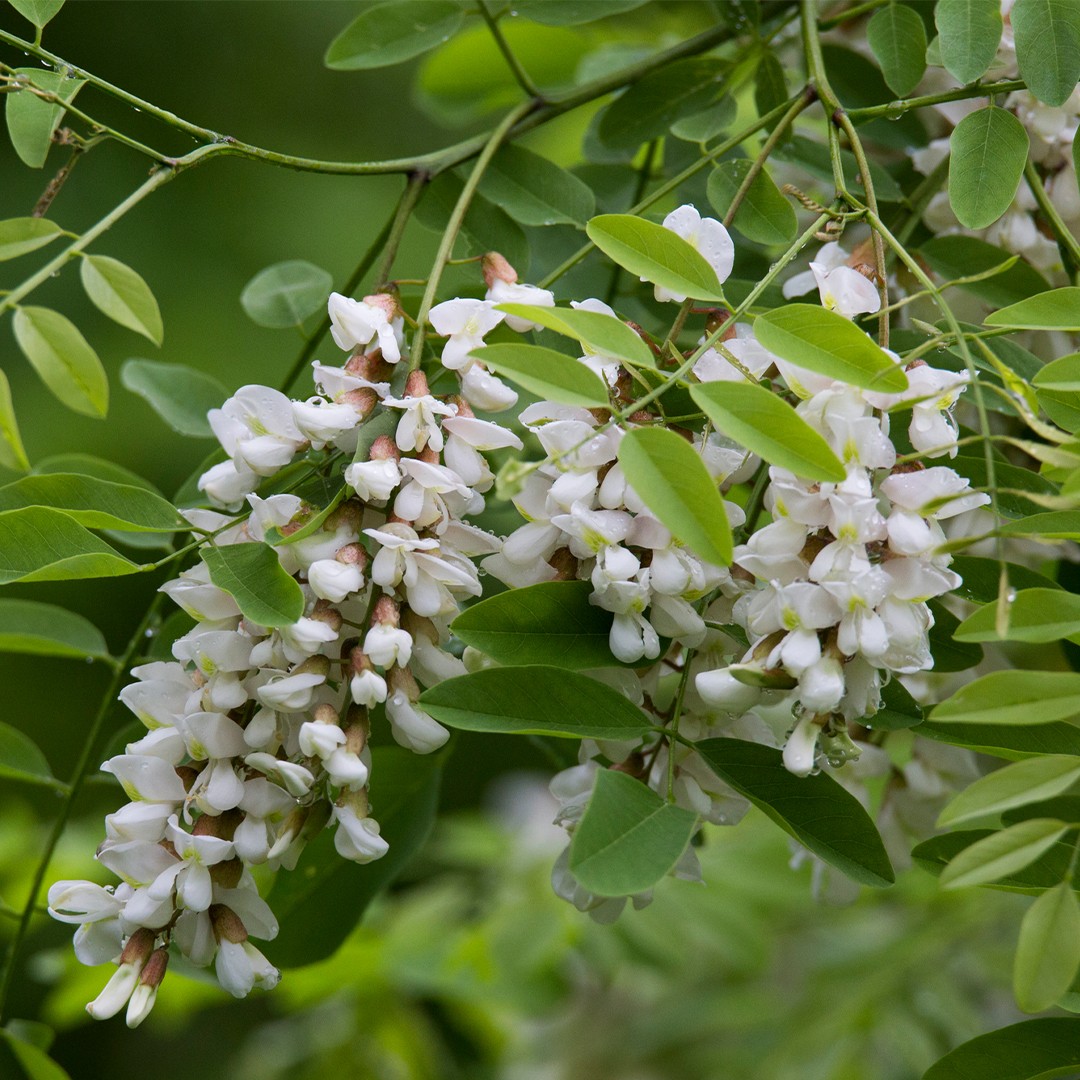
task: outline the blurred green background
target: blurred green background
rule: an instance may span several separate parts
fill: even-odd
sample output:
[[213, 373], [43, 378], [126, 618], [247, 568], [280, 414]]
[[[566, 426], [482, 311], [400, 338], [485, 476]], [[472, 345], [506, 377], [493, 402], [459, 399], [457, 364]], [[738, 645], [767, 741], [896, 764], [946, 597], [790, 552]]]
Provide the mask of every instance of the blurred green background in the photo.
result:
[[[665, 880], [652, 907], [601, 928], [553, 897], [546, 878], [559, 844], [542, 791], [544, 760], [525, 741], [462, 739], [448, 769], [445, 818], [425, 853], [333, 961], [286, 975], [277, 991], [235, 1003], [214, 986], [171, 973], [151, 1020], [133, 1034], [119, 1020], [93, 1025], [82, 1010], [108, 977], [104, 969], [81, 969], [71, 955], [68, 929], [43, 919], [35, 923], [17, 990], [17, 1014], [57, 1028], [53, 1054], [75, 1080], [199, 1077], [238, 1080], [319, 1077], [550, 1080], [909, 1080], [957, 1042], [1016, 1019], [1007, 976], [1018, 914], [1017, 898], [1000, 894], [940, 895], [932, 879], [914, 870], [895, 888], [840, 909], [813, 900], [808, 869], [792, 871], [783, 835], [755, 814], [737, 831], [710, 831], [702, 854], [708, 887]], [[299, 333], [259, 329], [241, 311], [239, 292], [262, 266], [286, 259], [308, 259], [344, 282], [394, 205], [401, 178], [314, 176], [227, 158], [185, 174], [141, 205], [93, 247], [136, 267], [159, 297], [167, 333], [161, 350], [107, 320], [88, 303], [71, 269], [33, 296], [70, 316], [92, 342], [109, 371], [113, 397], [108, 421], [94, 422], [65, 411], [43, 388], [16, 349], [8, 325], [0, 329], [0, 362], [10, 379], [30, 459], [71, 452], [94, 453], [140, 472], [169, 494], [197, 467], [210, 445], [173, 435], [117, 379], [120, 363], [133, 355], [201, 367], [229, 386], [281, 380], [303, 344]], [[315, 157], [374, 160], [428, 151], [482, 129], [476, 102], [506, 103], [508, 80], [492, 48], [482, 64], [464, 62], [452, 48], [428, 63], [457, 95], [438, 117], [417, 105], [413, 88], [423, 60], [371, 72], [335, 73], [321, 64], [326, 45], [361, 7], [345, 2], [69, 2], [44, 37], [52, 51], [190, 120], [266, 147]], [[74, 663], [3, 657], [0, 672], [6, 694], [2, 720], [33, 734], [58, 777], [69, 776], [106, 674]], [[659, 3], [624, 18], [570, 31], [515, 25], [515, 43], [556, 81], [570, 79], [588, 43], [624, 59], [701, 29], [723, 13], [721, 4]], [[76, 232], [98, 220], [147, 175], [147, 160], [108, 143], [82, 159], [49, 216]], [[0, 790], [0, 898], [19, 907], [55, 805], [53, 795], [4, 783]], [[158, 582], [136, 577], [101, 584], [43, 585], [9, 592], [63, 604], [91, 616], [119, 651]], [[115, 787], [100, 782], [87, 790], [49, 877], [92, 876], [102, 814], [120, 802]], [[65, 154], [55, 148], [43, 172], [27, 170], [0, 139], [0, 217], [27, 215]], [[185, 153], [191, 141], [89, 89], [78, 99], [82, 109], [169, 153]], [[578, 163], [588, 114], [569, 116], [531, 142], [566, 165]], [[424, 276], [438, 238], [414, 224], [395, 266], [399, 276]], [[0, 266], [0, 288], [15, 285], [33, 267], [36, 256]], [[568, 228], [554, 234], [547, 265], [580, 241]], [[0, 27], [26, 35], [29, 24], [4, 5]], [[516, 765], [513, 790], [490, 779]], [[118, 712], [109, 724], [111, 738], [126, 722]], [[12, 924], [0, 918], [0, 944]], [[336, 355], [325, 342], [315, 356]]]

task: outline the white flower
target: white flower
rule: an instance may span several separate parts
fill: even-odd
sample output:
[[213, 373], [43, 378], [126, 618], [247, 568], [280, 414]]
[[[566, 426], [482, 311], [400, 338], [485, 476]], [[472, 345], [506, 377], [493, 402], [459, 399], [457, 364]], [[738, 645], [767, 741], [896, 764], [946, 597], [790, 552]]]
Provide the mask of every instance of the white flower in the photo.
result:
[[[734, 245], [727, 230], [721, 222], [711, 218], [703, 218], [693, 205], [686, 204], [669, 213], [663, 221], [663, 226], [690, 243], [704, 258], [714, 270], [721, 285], [730, 275], [733, 267]], [[655, 300], [682, 302], [687, 298], [657, 285], [654, 289]]]
[[[555, 307], [554, 293], [532, 285], [515, 282], [509, 282], [495, 277], [486, 295], [486, 300], [493, 304], [514, 303], [542, 307]], [[506, 326], [519, 333], [542, 329], [541, 325], [518, 316], [505, 315]]]
[[851, 319], [860, 314], [872, 314], [880, 309], [880, 293], [876, 286], [857, 270], [846, 265], [832, 267], [816, 262], [811, 262], [810, 267], [817, 284], [822, 305], [827, 309]]
[[250, 941], [235, 942], [225, 939], [220, 942], [215, 962], [215, 973], [221, 986], [236, 998], [244, 998], [256, 984], [266, 990], [275, 988], [280, 979], [280, 973]]
[[385, 855], [389, 848], [388, 842], [381, 837], [378, 823], [370, 817], [359, 818], [356, 811], [352, 806], [334, 806], [331, 815], [331, 824], [338, 824], [334, 839], [336, 851], [344, 858], [362, 864], [376, 860]]
[[360, 591], [364, 584], [364, 574], [359, 563], [344, 563], [335, 559], [320, 559], [312, 563], [308, 568], [308, 583], [316, 596], [334, 603], [341, 603], [350, 595]]
[[395, 690], [386, 700], [385, 708], [387, 717], [391, 724], [393, 737], [399, 744], [419, 754], [430, 753], [444, 745], [449, 737], [449, 731], [427, 714], [417, 709], [404, 690]]
[[485, 412], [499, 412], [511, 407], [518, 401], [518, 394], [495, 375], [490, 372], [481, 364], [473, 362], [465, 371], [462, 380], [462, 394], [471, 406]]
[[441, 360], [443, 365], [449, 369], [459, 371], [471, 363], [470, 352], [484, 345], [484, 336], [498, 325], [505, 317], [503, 313], [495, 310], [493, 304], [487, 300], [456, 298], [440, 303], [430, 310], [429, 319], [436, 332], [449, 338], [443, 349]]
[[[823, 245], [817, 255], [816, 264], [826, 272], [841, 266], [847, 265], [849, 254], [838, 242], [830, 242]], [[783, 285], [782, 292], [785, 299], [789, 299], [806, 294], [816, 287], [818, 279], [816, 274], [811, 269], [792, 276]], [[942, 140], [945, 145], [946, 157], [948, 149], [948, 140]]]
[[444, 447], [444, 437], [438, 417], [457, 415], [457, 407], [439, 401], [428, 393], [399, 399], [386, 397], [384, 404], [390, 407], [405, 410], [396, 430], [395, 439], [398, 448], [403, 451], [421, 451], [428, 447], [439, 453]]
[[401, 470], [396, 461], [391, 458], [353, 463], [346, 468], [344, 475], [346, 483], [355, 490], [358, 496], [365, 502], [372, 501], [382, 502], [388, 499], [403, 477]]
[[397, 363], [401, 357], [400, 349], [402, 320], [398, 318], [391, 320], [385, 306], [355, 300], [333, 292], [329, 297], [328, 306], [332, 336], [339, 348], [349, 352], [358, 346], [365, 348], [376, 338], [384, 359], [390, 363]]
[[821, 727], [812, 713], [806, 713], [801, 717], [788, 739], [783, 751], [783, 762], [785, 767], [796, 776], [808, 776], [813, 770], [817, 749], [817, 741], [821, 731]]

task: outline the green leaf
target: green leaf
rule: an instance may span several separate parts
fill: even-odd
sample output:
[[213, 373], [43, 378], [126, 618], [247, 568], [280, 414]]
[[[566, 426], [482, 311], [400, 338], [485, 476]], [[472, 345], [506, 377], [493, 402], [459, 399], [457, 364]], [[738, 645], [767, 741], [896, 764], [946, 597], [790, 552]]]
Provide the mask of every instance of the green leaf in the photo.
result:
[[922, 708], [897, 679], [893, 679], [882, 688], [882, 704], [878, 711], [866, 719], [866, 725], [875, 729], [888, 731], [908, 729], [923, 723], [924, 716]]
[[1080, 907], [1075, 893], [1068, 882], [1063, 882], [1034, 901], [1022, 920], [1015, 961], [1013, 985], [1017, 1003], [1024, 1012], [1038, 1012], [1050, 1007], [1068, 991], [1080, 966]]
[[541, 226], [564, 223], [575, 225], [583, 224], [595, 211], [595, 200], [591, 189], [580, 179], [546, 158], [522, 147], [511, 144], [500, 148], [493, 158], [480, 183], [479, 192], [512, 215], [514, 220], [524, 225]]
[[999, 4], [994, 0], [938, 0], [935, 15], [941, 59], [944, 66], [961, 84], [968, 84], [982, 76], [994, 60], [1002, 33], [1003, 23]]
[[279, 627], [292, 625], [302, 616], [305, 604], [303, 592], [296, 580], [283, 569], [276, 553], [264, 543], [242, 543], [223, 546], [203, 548], [200, 553], [203, 562], [208, 566], [211, 583], [231, 594], [245, 617], [264, 627]]
[[[997, 891], [1014, 892], [1026, 895], [1038, 895], [1057, 884], [1070, 874], [1070, 865], [1075, 844], [1067, 839], [1061, 839], [1035, 862], [985, 887]], [[994, 835], [995, 831], [988, 829], [971, 829], [937, 836], [916, 846], [911, 853], [915, 862], [930, 873], [939, 875], [945, 866], [967, 847]], [[1044, 803], [1031, 808], [1035, 811], [1048, 804]]]
[[97, 355], [77, 328], [65, 316], [44, 307], [27, 306], [18, 308], [13, 317], [13, 328], [18, 344], [50, 391], [66, 406], [76, 412], [96, 418], [104, 418], [108, 409], [109, 390], [107, 377]]
[[247, 283], [241, 294], [240, 301], [247, 315], [258, 325], [269, 328], [284, 328], [301, 325], [306, 318], [325, 308], [333, 286], [333, 277], [326, 271], [305, 260], [290, 260], [271, 265], [258, 273]]
[[[766, 245], [788, 243], [795, 238], [798, 227], [797, 219], [792, 205], [782, 194], [766, 171], [762, 169], [753, 180], [733, 218], [732, 225], [749, 240]], [[740, 158], [721, 162], [710, 176], [707, 186], [707, 196], [710, 203], [721, 217], [725, 216], [736, 194], [752, 167], [752, 161]]]
[[686, 545], [702, 558], [717, 565], [729, 565], [732, 557], [732, 535], [723, 502], [716, 485], [698, 454], [686, 440], [669, 430], [657, 427], [640, 427], [627, 432], [620, 443], [618, 457], [628, 482], [646, 505], [679, 542]]
[[926, 69], [926, 32], [922, 19], [912, 8], [892, 2], [874, 13], [866, 28], [868, 44], [879, 64], [888, 86], [899, 97], [905, 97], [919, 84]]
[[617, 264], [632, 273], [675, 294], [706, 301], [723, 302], [722, 289], [715, 270], [689, 242], [663, 226], [632, 215], [608, 214], [593, 218], [585, 227], [590, 239]]
[[970, 723], [950, 723], [938, 724], [928, 719], [919, 727], [919, 734], [946, 743], [971, 749], [978, 752], [1011, 760], [1018, 760], [1048, 754], [1069, 754], [1080, 757], [1080, 729], [1073, 724], [1058, 721], [1036, 726], [1016, 727], [1001, 725]]
[[44, 218], [22, 217], [0, 221], [0, 261], [10, 260], [38, 249], [48, 244], [63, 233], [56, 223]]
[[527, 666], [523, 667], [495, 667], [446, 680], [424, 691], [420, 699], [421, 707], [438, 721], [459, 730], [618, 740], [638, 738], [650, 729], [650, 719], [618, 691], [589, 677], [559, 667]]
[[696, 743], [695, 750], [718, 776], [765, 813], [772, 820], [812, 852], [856, 881], [876, 887], [888, 886], [895, 880], [892, 867], [876, 828], [859, 801], [825, 773], [796, 778], [784, 767], [781, 752], [759, 744], [728, 738], [715, 738]]
[[[829, 185], [833, 183], [832, 159], [828, 146], [797, 133], [776, 147], [773, 156], [781, 160], [796, 163]], [[890, 172], [876, 161], [870, 159], [870, 174], [877, 197], [880, 202], [898, 202], [904, 198], [902, 191]], [[851, 191], [863, 190], [858, 164], [851, 151], [841, 150], [840, 156], [844, 177]]]
[[0, 511], [11, 511], [26, 507], [49, 507], [60, 511], [88, 529], [114, 529], [122, 531], [173, 532], [189, 528], [173, 506], [159, 495], [142, 487], [123, 485], [79, 474], [50, 473], [26, 476], [0, 488]]
[[1080, 10], [1073, 0], [1016, 0], [1010, 14], [1020, 75], [1033, 95], [1046, 104], [1055, 107], [1063, 105], [1075, 89], [1080, 78]]
[[1002, 535], [1037, 536], [1049, 539], [1080, 540], [1080, 511], [1054, 511], [1045, 513], [1033, 514], [1028, 517], [1006, 522], [997, 531]]
[[1016, 669], [989, 673], [967, 684], [931, 711], [930, 719], [936, 722], [1033, 725], [1068, 719], [1080, 713], [1080, 674], [1056, 671], [1029, 671]]
[[141, 567], [125, 558], [63, 512], [45, 507], [31, 507], [0, 513], [0, 585], [16, 581], [41, 581], [116, 576], [139, 572]]
[[999, 638], [996, 628], [1000, 602], [986, 604], [962, 622], [954, 635], [960, 641], [1019, 641], [1033, 643], [1045, 643], [1080, 634], [1080, 596], [1058, 589], [1039, 589], [1017, 591], [1014, 601], [1008, 605], [1008, 623], [1005, 635]]
[[667, 874], [679, 860], [697, 826], [697, 815], [664, 800], [643, 783], [624, 773], [602, 768], [597, 774], [595, 787], [584, 815], [575, 830], [569, 851], [569, 870], [584, 888], [600, 896], [624, 896], [647, 890]]
[[1021, 122], [1007, 110], [991, 105], [969, 114], [962, 119], [950, 136], [950, 159], [948, 189], [949, 201], [957, 218], [966, 228], [983, 229], [997, 221], [1011, 205], [1020, 184], [1029, 149], [1029, 138]]
[[671, 134], [682, 140], [699, 143], [705, 143], [728, 130], [737, 117], [738, 109], [736, 99], [727, 94], [703, 112], [684, 117], [674, 122], [671, 128]]
[[13, 471], [26, 471], [30, 467], [17, 422], [7, 376], [0, 369], [0, 465]]
[[754, 323], [755, 336], [762, 346], [781, 358], [806, 369], [858, 387], [886, 392], [903, 392], [909, 384], [901, 366], [876, 345], [868, 335], [843, 316], [815, 305], [791, 304], [759, 316]]
[[42, 752], [29, 736], [5, 723], [0, 723], [0, 777], [35, 783], [46, 783], [53, 787], [55, 781], [47, 760]]
[[1074, 353], [1047, 363], [1035, 376], [1033, 380], [1034, 386], [1046, 389], [1065, 391], [1080, 391], [1080, 353]]
[[12, 7], [37, 27], [41, 29], [53, 19], [63, 6], [65, 0], [8, 0]]
[[1043, 1018], [1018, 1023], [980, 1036], [959, 1046], [937, 1062], [924, 1074], [922, 1080], [1050, 1080], [1075, 1074], [1080, 1065], [1080, 1019], [1064, 1018]]
[[942, 811], [938, 820], [939, 828], [997, 814], [1004, 810], [1040, 801], [1061, 794], [1080, 778], [1080, 761], [1072, 755], [1049, 755], [1015, 762], [980, 778], [953, 798]]
[[[25, 88], [6, 95], [5, 116], [11, 142], [19, 158], [30, 168], [43, 168], [49, 151], [53, 133], [60, 124], [65, 110], [63, 105], [43, 100], [30, 90]], [[57, 95], [66, 103], [71, 102], [84, 84], [83, 80], [68, 77], [58, 72], [37, 68], [16, 68], [14, 74], [24, 77], [40, 90]]]
[[551, 665], [562, 668], [579, 669], [617, 665], [609, 646], [612, 613], [588, 603], [593, 588], [588, 581], [551, 581], [506, 591], [481, 601], [462, 612], [451, 624], [451, 631], [459, 639], [505, 665]]
[[1070, 286], [1047, 291], [991, 313], [984, 321], [985, 325], [1023, 329], [1080, 331], [1080, 287]]
[[[960, 235], [936, 236], [920, 246], [919, 253], [933, 271], [946, 280], [974, 276], [1000, 266], [1012, 258], [1010, 253], [974, 237]], [[999, 274], [960, 287], [995, 307], [1011, 304], [1049, 289], [1050, 285], [1044, 276], [1027, 263], [1021, 260]]]
[[210, 409], [219, 407], [229, 395], [225, 387], [213, 376], [183, 364], [169, 364], [141, 358], [128, 358], [121, 367], [120, 378], [122, 385], [145, 400], [158, 415], [177, 433], [194, 438], [210, 438], [213, 434], [207, 418]]
[[587, 407], [610, 408], [611, 401], [603, 381], [581, 361], [547, 348], [523, 344], [510, 343], [485, 346], [469, 354], [480, 360], [489, 368], [507, 376], [526, 390], [543, 399]]
[[783, 65], [775, 54], [768, 50], [763, 50], [755, 73], [754, 84], [754, 103], [759, 116], [763, 116], [788, 101], [789, 93]]
[[268, 898], [280, 923], [280, 933], [266, 950], [274, 963], [286, 967], [299, 967], [331, 957], [363, 916], [374, 898], [392, 883], [421, 848], [431, 829], [437, 809], [443, 755], [417, 755], [398, 747], [378, 746], [372, 749], [371, 809], [390, 847], [385, 856], [365, 866], [343, 859], [334, 848], [334, 829], [324, 829], [306, 846], [296, 871], [278, 874]]
[[517, 15], [548, 26], [560, 26], [577, 25], [628, 12], [643, 5], [648, 0], [516, 0], [513, 7]]
[[449, 40], [463, 23], [465, 14], [461, 6], [448, 0], [411, 0], [406, 4], [391, 2], [376, 4], [366, 9], [331, 42], [324, 57], [325, 66], [335, 70], [363, 70], [391, 66], [420, 55]]
[[788, 403], [758, 384], [723, 381], [691, 386], [690, 392], [693, 399], [718, 430], [767, 461], [806, 479], [839, 482], [845, 478], [847, 471], [821, 435], [807, 424]]
[[569, 308], [551, 308], [508, 303], [496, 305], [496, 310], [521, 317], [579, 341], [587, 351], [622, 361], [635, 366], [655, 367], [655, 358], [648, 346], [637, 333], [616, 317], [601, 313]]
[[[954, 558], [950, 568], [962, 577], [963, 581], [956, 591], [958, 596], [980, 603], [990, 603], [998, 597], [1001, 565], [994, 559], [960, 555]], [[1041, 574], [1016, 564], [1006, 563], [1010, 585], [1015, 588], [1060, 588], [1056, 583]]]
[[0, 599], [0, 651], [5, 652], [58, 657], [106, 659], [109, 655], [108, 647], [100, 631], [84, 617], [55, 605], [20, 599]]
[[632, 150], [643, 143], [667, 134], [673, 122], [680, 118], [698, 113], [710, 105], [721, 93], [725, 74], [729, 66], [725, 61], [708, 57], [693, 57], [669, 64], [645, 76], [609, 105], [599, 121], [598, 135], [602, 143], [614, 149]]
[[984, 657], [981, 645], [958, 641], [955, 637], [955, 632], [959, 624], [959, 619], [938, 600], [932, 599], [927, 603], [934, 621], [928, 635], [934, 662], [934, 671], [955, 672], [967, 670], [981, 663]]
[[126, 264], [108, 256], [90, 255], [82, 260], [80, 275], [86, 293], [97, 308], [114, 321], [147, 337], [159, 346], [163, 338], [163, 326], [158, 304], [150, 288], [141, 276]]
[[[11, 1080], [70, 1080], [68, 1074], [39, 1048], [18, 1038], [10, 1030], [0, 1029], [0, 1074]], [[36, 0], [36, 4], [46, 4], [49, 0]], [[35, 0], [20, 0], [21, 3], [33, 3]], [[53, 0], [53, 4], [58, 8], [60, 4]]]
[[1043, 818], [1036, 818], [1021, 822], [1008, 828], [995, 832], [965, 848], [951, 860], [941, 873], [940, 880], [942, 888], [959, 888], [990, 883], [1009, 876], [1031, 864], [1053, 846], [1068, 831], [1068, 826], [1061, 821]]

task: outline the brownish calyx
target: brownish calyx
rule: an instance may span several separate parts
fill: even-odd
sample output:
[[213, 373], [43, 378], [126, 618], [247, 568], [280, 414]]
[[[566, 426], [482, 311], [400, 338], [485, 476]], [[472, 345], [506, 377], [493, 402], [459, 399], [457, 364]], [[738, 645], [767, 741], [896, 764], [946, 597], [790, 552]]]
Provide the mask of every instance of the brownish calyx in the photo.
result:
[[424, 372], [418, 370], [410, 373], [407, 378], [405, 388], [405, 393], [406, 397], [421, 397], [430, 395], [430, 390], [427, 378]]
[[232, 841], [236, 827], [244, 820], [245, 816], [243, 812], [237, 809], [231, 809], [218, 815], [202, 814], [194, 823], [191, 830], [193, 836], [209, 836]]
[[231, 908], [221, 904], [211, 904], [208, 910], [211, 925], [217, 942], [224, 940], [235, 943], [241, 943], [247, 940], [248, 934], [242, 920]]
[[242, 877], [244, 868], [243, 861], [237, 857], [212, 865], [208, 870], [213, 883], [223, 888], [237, 888]]
[[361, 418], [367, 418], [374, 410], [378, 403], [378, 396], [372, 388], [365, 387], [347, 391], [337, 399], [341, 403], [351, 405]]
[[501, 253], [492, 251], [485, 254], [481, 261], [481, 265], [484, 281], [487, 288], [491, 289], [495, 282], [499, 280], [509, 284], [517, 283], [519, 279], [517, 272]]

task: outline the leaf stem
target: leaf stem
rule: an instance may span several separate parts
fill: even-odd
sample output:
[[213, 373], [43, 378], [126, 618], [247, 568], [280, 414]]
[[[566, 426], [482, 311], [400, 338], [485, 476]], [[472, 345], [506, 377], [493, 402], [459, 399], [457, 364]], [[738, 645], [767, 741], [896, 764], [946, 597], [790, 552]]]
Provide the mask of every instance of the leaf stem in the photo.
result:
[[1070, 258], [1072, 263], [1072, 276], [1080, 270], [1080, 244], [1065, 223], [1046, 191], [1033, 163], [1029, 157], [1025, 165], [1024, 174], [1027, 184], [1041, 211], [1046, 218], [1058, 244]]
[[1026, 81], [1016, 79], [984, 84], [976, 83], [944, 92], [911, 98], [899, 99], [880, 105], [850, 109], [847, 113], [852, 122], [857, 125], [874, 119], [896, 117], [919, 108], [960, 100], [1006, 93], [1026, 89]]
[[487, 25], [498, 47], [518, 84], [529, 98], [538, 101], [542, 101], [542, 95], [530, 78], [516, 55], [511, 48], [499, 25], [498, 17], [492, 15], [485, 0], [476, 0], [480, 13]]

